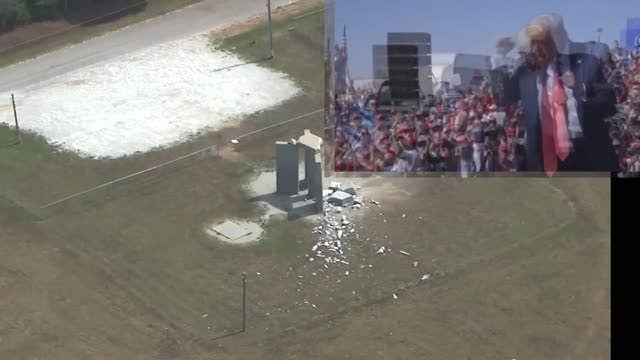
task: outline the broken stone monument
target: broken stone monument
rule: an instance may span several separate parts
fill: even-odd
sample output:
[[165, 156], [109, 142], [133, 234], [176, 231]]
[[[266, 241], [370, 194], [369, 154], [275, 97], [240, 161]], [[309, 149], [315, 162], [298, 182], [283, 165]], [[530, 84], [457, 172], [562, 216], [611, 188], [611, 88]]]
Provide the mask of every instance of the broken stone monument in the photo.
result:
[[[322, 213], [323, 209], [322, 154], [322, 149], [323, 139], [311, 133], [310, 130], [304, 130], [304, 134], [297, 140], [293, 139], [288, 142], [276, 142], [276, 181], [277, 193], [285, 195], [296, 195], [300, 193], [299, 165], [299, 149], [303, 149], [304, 153], [304, 180], [309, 197], [315, 200], [314, 208], [316, 213]], [[293, 209], [295, 204], [291, 204]]]

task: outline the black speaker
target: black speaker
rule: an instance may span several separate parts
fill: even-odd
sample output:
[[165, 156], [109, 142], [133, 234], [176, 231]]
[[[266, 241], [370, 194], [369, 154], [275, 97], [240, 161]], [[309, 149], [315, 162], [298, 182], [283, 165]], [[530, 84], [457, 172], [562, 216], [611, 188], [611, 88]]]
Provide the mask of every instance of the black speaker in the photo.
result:
[[391, 96], [394, 101], [419, 101], [420, 95], [418, 49], [418, 45], [400, 45], [388, 44], [387, 49], [389, 84]]
[[387, 45], [373, 45], [372, 49], [373, 69], [373, 79], [378, 80], [388, 80], [388, 66]]

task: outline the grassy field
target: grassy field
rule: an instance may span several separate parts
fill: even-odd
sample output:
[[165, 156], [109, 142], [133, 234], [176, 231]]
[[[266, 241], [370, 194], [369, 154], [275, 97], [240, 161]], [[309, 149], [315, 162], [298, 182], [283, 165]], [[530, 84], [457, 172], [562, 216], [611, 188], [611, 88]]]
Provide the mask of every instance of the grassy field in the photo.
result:
[[[0, 47], [0, 68], [50, 52], [72, 44], [76, 44], [94, 37], [149, 19], [153, 18], [201, 1], [203, 0], [150, 0], [145, 8], [140, 11], [134, 13], [130, 13], [109, 22], [73, 27], [69, 25], [67, 30], [62, 30], [51, 36], [43, 37], [43, 34], [34, 34], [33, 41], [9, 48]], [[30, 31], [30, 29], [19, 29], [15, 31]]]
[[[373, 179], [363, 191], [375, 189], [383, 208], [363, 209], [359, 241], [350, 242], [351, 265], [327, 269], [307, 260], [313, 224], [298, 221], [271, 223], [264, 240], [256, 245], [238, 248], [211, 241], [203, 232], [204, 225], [222, 218], [258, 216], [242, 186], [259, 167], [272, 165], [272, 142], [297, 136], [306, 128], [321, 132], [323, 116], [315, 116], [248, 137], [233, 149], [225, 149], [223, 158], [211, 157], [186, 162], [68, 204], [37, 223], [16, 208], [1, 203], [0, 254], [13, 254], [25, 233], [40, 248], [66, 249], [73, 261], [65, 266], [79, 278], [74, 289], [80, 294], [98, 289], [104, 300], [78, 295], [66, 295], [85, 307], [81, 314], [102, 313], [91, 317], [74, 314], [40, 320], [44, 315], [27, 317], [33, 324], [0, 320], [0, 337], [7, 329], [30, 334], [0, 342], [0, 358], [30, 358], [47, 354], [50, 359], [97, 358], [98, 351], [125, 359], [191, 359], [195, 358], [236, 359], [607, 359], [609, 355], [609, 255], [608, 180], [479, 179], [471, 181], [436, 179]], [[280, 107], [255, 115], [238, 127], [201, 137], [188, 144], [120, 161], [90, 161], [52, 151], [41, 139], [26, 136], [24, 144], [0, 149], [1, 181], [14, 192], [31, 195], [39, 204], [217, 142], [224, 145], [237, 136], [323, 107], [323, 13], [297, 20], [277, 19], [275, 25], [275, 58], [262, 64], [287, 72], [303, 87], [305, 94]], [[253, 61], [263, 58], [268, 43], [263, 23], [255, 28], [213, 43]], [[100, 324], [112, 314], [120, 314], [108, 324], [122, 333], [96, 334], [61, 349], [53, 339], [36, 348], [28, 347], [56, 334], [78, 334], [62, 324], [70, 319], [81, 328], [104, 329]], [[241, 272], [249, 273], [248, 332], [222, 338], [240, 329]], [[42, 308], [41, 303], [19, 307], [0, 296], [0, 316]], [[14, 261], [0, 267], [0, 290], [12, 282], [1, 277]], [[375, 250], [383, 244], [395, 252], [376, 257]], [[416, 284], [424, 272], [433, 275], [427, 286]], [[27, 288], [13, 293], [18, 297], [39, 294]], [[11, 143], [10, 130], [3, 129], [0, 140]], [[410, 258], [397, 254], [396, 249], [410, 252]], [[411, 261], [420, 261], [419, 268], [412, 268]], [[302, 13], [315, 9], [311, 7], [297, 9]], [[31, 279], [47, 281], [43, 275]]]

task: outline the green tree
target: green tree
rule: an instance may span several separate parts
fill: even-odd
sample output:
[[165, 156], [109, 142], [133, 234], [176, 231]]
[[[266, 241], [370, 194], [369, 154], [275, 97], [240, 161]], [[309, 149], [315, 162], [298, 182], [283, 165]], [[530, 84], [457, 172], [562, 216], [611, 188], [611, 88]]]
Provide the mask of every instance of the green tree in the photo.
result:
[[26, 0], [31, 16], [32, 21], [36, 21], [49, 20], [54, 19], [59, 16], [59, 5], [60, 5], [58, 0]]
[[17, 26], [29, 23], [32, 19], [26, 0], [2, 0], [0, 3], [0, 32], [5, 32], [11, 30]]

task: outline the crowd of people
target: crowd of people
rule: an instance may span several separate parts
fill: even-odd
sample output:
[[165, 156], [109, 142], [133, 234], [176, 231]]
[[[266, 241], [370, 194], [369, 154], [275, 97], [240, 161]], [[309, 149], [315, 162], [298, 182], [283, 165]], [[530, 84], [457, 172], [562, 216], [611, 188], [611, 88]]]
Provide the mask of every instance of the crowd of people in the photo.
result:
[[490, 88], [486, 82], [481, 88], [456, 97], [446, 96], [436, 98], [435, 103], [420, 109], [405, 111], [379, 110], [376, 97], [371, 90], [356, 89], [347, 95], [339, 96], [336, 105], [335, 171], [374, 172], [378, 171], [407, 172], [459, 171], [464, 175], [485, 171], [517, 171], [524, 158], [524, 130], [520, 113], [516, 107], [499, 112]]
[[[335, 97], [335, 172], [458, 172], [465, 178], [479, 172], [515, 172], [524, 170], [526, 159], [526, 140], [521, 106], [517, 105], [507, 108], [499, 108], [495, 90], [487, 79], [481, 86], [463, 91], [458, 91], [448, 88], [437, 96], [432, 103], [406, 111], [393, 111], [380, 109], [379, 99], [374, 90], [353, 88]], [[605, 74], [616, 90], [619, 111], [617, 115], [608, 119], [611, 138], [620, 159], [621, 176], [638, 176], [640, 172], [640, 55], [624, 52], [614, 46], [611, 50], [611, 56], [604, 65]]]
[[640, 53], [618, 48], [614, 43], [610, 57], [605, 65], [605, 74], [616, 90], [618, 106], [619, 111], [617, 115], [609, 119], [609, 131], [620, 161], [621, 177], [635, 177], [640, 176]]

